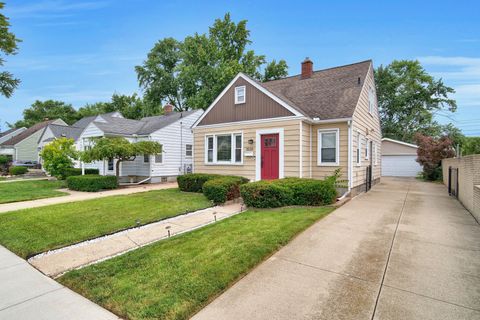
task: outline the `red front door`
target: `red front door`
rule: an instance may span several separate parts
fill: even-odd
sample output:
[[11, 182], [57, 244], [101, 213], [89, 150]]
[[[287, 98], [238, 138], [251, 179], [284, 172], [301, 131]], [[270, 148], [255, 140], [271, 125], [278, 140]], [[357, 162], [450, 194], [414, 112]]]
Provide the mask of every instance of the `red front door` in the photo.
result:
[[261, 180], [279, 179], [279, 134], [266, 134], [261, 136]]

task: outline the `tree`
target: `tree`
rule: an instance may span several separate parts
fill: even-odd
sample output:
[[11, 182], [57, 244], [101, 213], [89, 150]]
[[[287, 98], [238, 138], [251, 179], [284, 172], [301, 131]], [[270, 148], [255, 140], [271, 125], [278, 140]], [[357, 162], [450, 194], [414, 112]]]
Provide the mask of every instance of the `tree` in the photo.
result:
[[71, 104], [67, 104], [61, 101], [51, 100], [41, 101], [37, 100], [28, 108], [23, 111], [23, 120], [15, 122], [13, 126], [17, 128], [22, 127], [29, 127], [39, 122], [41, 122], [47, 119], [53, 120], [54, 119], [61, 119], [68, 124], [72, 124], [79, 119], [76, 111]]
[[117, 94], [116, 93], [112, 95], [111, 101], [107, 102], [99, 102], [91, 104], [88, 104], [78, 110], [77, 117], [79, 118], [117, 111], [121, 113], [125, 118], [132, 119], [140, 119], [147, 116], [151, 116], [161, 114], [162, 110], [159, 105], [157, 108], [151, 106], [135, 93], [132, 96]]
[[417, 160], [423, 167], [423, 174], [425, 179], [433, 181], [438, 180], [442, 177], [441, 160], [447, 158], [455, 157], [455, 152], [453, 147], [452, 140], [446, 136], [439, 138], [435, 138], [418, 133], [415, 136], [415, 141], [418, 146], [417, 153], [418, 157]]
[[[11, 32], [9, 30], [10, 25], [9, 20], [6, 16], [0, 13], [0, 67], [4, 66], [5, 59], [1, 57], [2, 52], [5, 56], [16, 54], [18, 49], [17, 44], [20, 40]], [[10, 72], [4, 71], [0, 71], [0, 94], [8, 98], [13, 94], [13, 92], [20, 82], [20, 80], [15, 78]], [[4, 9], [5, 4], [2, 2], [0, 2], [0, 10]]]
[[155, 105], [161, 105], [166, 102], [172, 104], [177, 111], [192, 109], [206, 109], [237, 73], [242, 72], [260, 81], [277, 79], [286, 75], [288, 67], [285, 60], [273, 61], [266, 65], [263, 75], [261, 69], [266, 63], [265, 56], [255, 54], [254, 50], [247, 50], [247, 46], [251, 44], [250, 33], [246, 26], [247, 21], [243, 20], [237, 23], [232, 21], [229, 12], [221, 19], [216, 19], [214, 23], [209, 29], [208, 34], [196, 34], [186, 37], [182, 42], [172, 38], [166, 38], [157, 42], [142, 65], [135, 68], [140, 86], [144, 91], [146, 100]]
[[464, 143], [462, 149], [462, 155], [480, 154], [480, 137], [465, 137], [464, 139]]
[[141, 141], [132, 143], [122, 137], [103, 137], [94, 140], [94, 144], [92, 148], [81, 153], [81, 161], [88, 163], [95, 161], [100, 161], [112, 159], [117, 160], [116, 165], [116, 176], [119, 177], [119, 167], [121, 162], [126, 161], [134, 161], [137, 155], [147, 154], [150, 155], [158, 154], [162, 152], [162, 147], [158, 142], [150, 141]]
[[437, 80], [427, 73], [418, 61], [400, 60], [401, 61], [394, 60], [390, 65], [378, 67], [375, 71], [376, 86], [380, 116], [383, 136], [386, 137], [408, 142], [413, 142], [415, 132], [425, 133], [439, 125], [434, 120], [434, 114], [438, 112], [442, 112], [446, 111], [455, 112], [457, 107], [455, 100], [451, 99], [449, 95], [455, 92], [453, 88], [446, 86], [441, 79]]
[[42, 157], [43, 167], [51, 176], [55, 176], [59, 179], [65, 179], [65, 169], [73, 167], [73, 160], [78, 159], [78, 154], [75, 148], [74, 144], [74, 140], [69, 138], [60, 138], [54, 140], [50, 143], [44, 146], [40, 154], [41, 159]]

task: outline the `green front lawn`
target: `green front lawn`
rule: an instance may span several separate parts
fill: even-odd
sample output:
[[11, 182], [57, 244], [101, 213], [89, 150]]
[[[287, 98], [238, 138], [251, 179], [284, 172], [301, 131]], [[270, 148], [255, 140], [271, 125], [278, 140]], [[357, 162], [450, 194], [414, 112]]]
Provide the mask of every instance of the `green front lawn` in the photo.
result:
[[265, 210], [251, 210], [222, 221], [191, 232], [138, 249], [118, 257], [78, 270], [74, 270], [59, 278], [60, 282], [122, 317], [128, 319], [187, 319], [263, 260], [288, 242], [297, 234], [334, 209], [330, 207], [296, 207]]
[[211, 204], [202, 194], [188, 193], [181, 192], [177, 189], [168, 189], [121, 196], [114, 196], [91, 200], [49, 206], [16, 211], [0, 214], [0, 243], [20, 256], [25, 258], [34, 254], [76, 243], [135, 226], [137, 222], [144, 224], [211, 206]]
[[58, 191], [57, 189], [64, 187], [64, 181], [35, 180], [33, 181], [6, 182], [0, 184], [0, 203], [6, 203], [30, 200], [62, 196], [68, 193]]

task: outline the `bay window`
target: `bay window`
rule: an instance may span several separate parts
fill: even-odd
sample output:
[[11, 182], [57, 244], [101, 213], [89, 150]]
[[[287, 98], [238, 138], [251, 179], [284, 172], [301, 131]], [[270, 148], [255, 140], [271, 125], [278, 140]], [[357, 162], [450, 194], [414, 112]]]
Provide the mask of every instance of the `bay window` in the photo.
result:
[[242, 145], [243, 135], [240, 133], [229, 133], [227, 134], [222, 134], [212, 135], [206, 136], [205, 153], [205, 162], [208, 164], [241, 164], [243, 159], [243, 143]]

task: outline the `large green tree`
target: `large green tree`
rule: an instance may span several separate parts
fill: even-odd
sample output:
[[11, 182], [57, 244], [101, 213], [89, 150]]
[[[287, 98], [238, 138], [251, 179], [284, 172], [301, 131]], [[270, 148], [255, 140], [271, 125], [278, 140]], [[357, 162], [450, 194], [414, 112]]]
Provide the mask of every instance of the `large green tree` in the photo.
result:
[[401, 60], [396, 60], [386, 66], [382, 65], [375, 70], [375, 79], [383, 136], [413, 143], [415, 133], [428, 134], [432, 131], [442, 130], [434, 119], [435, 114], [441, 112], [455, 112], [457, 107], [455, 100], [449, 96], [455, 92], [453, 88], [446, 86], [441, 79], [436, 79], [427, 73], [419, 61]]
[[286, 76], [288, 67], [284, 60], [267, 63], [264, 55], [258, 55], [252, 50], [247, 49], [251, 42], [246, 20], [235, 23], [228, 12], [223, 19], [216, 19], [214, 23], [209, 29], [208, 34], [195, 34], [187, 37], [182, 41], [171, 38], [166, 38], [157, 42], [142, 65], [136, 67], [137, 76], [141, 87], [144, 91], [146, 99], [152, 104], [160, 105], [166, 102], [171, 103], [177, 111], [191, 109], [206, 108], [232, 79], [237, 73], [242, 72], [260, 81], [277, 79]]
[[99, 102], [91, 104], [87, 104], [86, 106], [80, 108], [77, 113], [77, 117], [79, 118], [117, 111], [121, 113], [125, 117], [131, 119], [139, 119], [146, 116], [158, 115], [161, 111], [160, 106], [154, 108], [135, 93], [132, 95], [113, 94], [110, 102]]
[[[10, 26], [9, 22], [7, 17], [0, 12], [0, 68], [5, 64], [5, 58], [1, 55], [11, 55], [16, 54], [18, 49], [17, 44], [20, 40], [9, 30]], [[12, 95], [15, 89], [19, 84], [20, 80], [14, 77], [11, 73], [7, 71], [3, 71], [0, 69], [0, 94], [8, 98]], [[0, 1], [0, 10], [4, 10], [4, 3]]]
[[68, 124], [72, 124], [79, 119], [77, 112], [71, 105], [61, 101], [51, 100], [41, 101], [37, 100], [28, 108], [23, 111], [23, 120], [16, 121], [13, 125], [13, 127], [29, 127], [39, 122], [41, 122], [47, 119], [53, 120], [54, 119], [61, 119]]

